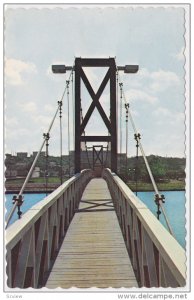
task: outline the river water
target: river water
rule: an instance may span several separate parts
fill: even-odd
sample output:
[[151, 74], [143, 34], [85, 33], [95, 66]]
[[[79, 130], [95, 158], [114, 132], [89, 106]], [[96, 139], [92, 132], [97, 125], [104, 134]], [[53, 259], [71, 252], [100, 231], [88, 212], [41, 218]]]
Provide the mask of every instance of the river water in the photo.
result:
[[[186, 200], [184, 191], [161, 191], [161, 194], [164, 194], [165, 198], [165, 200], [164, 207], [170, 224], [172, 228], [172, 230], [178, 242], [185, 248], [185, 238], [186, 234], [185, 221], [185, 200]], [[154, 196], [154, 192], [138, 192], [137, 195], [152, 212], [156, 217], [156, 215], [157, 207], [154, 201], [155, 197]], [[167, 228], [166, 223], [162, 214], [160, 216], [160, 220], [163, 225]]]
[[[165, 194], [165, 202], [164, 206], [170, 223], [173, 231], [178, 242], [185, 248], [185, 238], [186, 234], [185, 223], [185, 191], [165, 191], [160, 193]], [[24, 196], [24, 202], [21, 208], [22, 212], [24, 213], [30, 208], [44, 198], [46, 195], [42, 193], [33, 194], [29, 194], [25, 193]], [[156, 212], [157, 208], [154, 199], [154, 192], [138, 192], [137, 196], [146, 204], [156, 217]], [[6, 216], [13, 206], [12, 202], [13, 194], [6, 194], [6, 201], [5, 205], [6, 211]], [[9, 224], [11, 224], [17, 220], [17, 212], [15, 212]], [[165, 221], [162, 215], [160, 217], [161, 222], [165, 225]]]

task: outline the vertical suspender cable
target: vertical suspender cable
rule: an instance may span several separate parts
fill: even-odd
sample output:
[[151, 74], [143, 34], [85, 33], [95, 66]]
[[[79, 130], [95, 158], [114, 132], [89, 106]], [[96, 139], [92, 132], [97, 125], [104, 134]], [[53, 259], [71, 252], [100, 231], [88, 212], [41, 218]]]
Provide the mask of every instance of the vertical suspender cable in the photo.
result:
[[71, 168], [70, 163], [70, 120], [69, 116], [70, 118], [69, 107], [70, 106], [69, 99], [69, 85], [70, 81], [68, 81], [70, 80], [66, 81], [67, 87], [67, 104], [68, 120], [68, 162], [69, 176], [70, 179], [70, 166]]
[[[118, 69], [116, 72], [116, 111], [117, 109], [116, 116], [117, 132], [117, 136], [118, 134], [118, 105], [119, 107], [118, 98], [118, 94], [119, 86], [118, 81], [119, 83], [118, 78]], [[120, 158], [118, 161], [118, 154], [117, 157], [117, 164], [118, 162], [120, 167], [121, 166], [121, 162]], [[119, 147], [118, 142], [118, 138], [117, 141], [117, 148], [118, 146], [117, 150]], [[108, 144], [107, 142], [107, 146], [108, 148]], [[109, 131], [108, 132], [109, 134]]]
[[46, 145], [45, 160], [45, 191], [47, 197], [48, 194], [48, 148], [49, 144], [48, 142], [50, 137], [49, 133], [44, 133], [43, 135], [46, 140]]
[[127, 103], [125, 103], [126, 115], [126, 160], [125, 167], [126, 179], [127, 181], [128, 167], [128, 116], [129, 104]]
[[121, 168], [122, 164], [121, 160], [122, 154], [122, 103], [123, 93], [122, 89], [123, 83], [119, 83], [120, 89], [120, 174], [121, 172]]
[[[75, 141], [75, 106], [74, 91], [74, 72], [72, 72], [71, 80], [71, 84], [72, 92], [71, 90], [72, 106], [72, 116], [73, 124], [72, 128], [73, 132], [72, 147], [72, 150], [76, 150], [74, 149]], [[71, 160], [71, 155], [70, 158]], [[73, 68], [74, 70], [74, 67]]]
[[[71, 82], [72, 88], [72, 112], [73, 128], [73, 146], [75, 142], [75, 104], [74, 100], [75, 102], [74, 97], [74, 73], [72, 72]], [[73, 148], [74, 150], [74, 147]]]
[[62, 186], [63, 180], [63, 161], [62, 156], [63, 152], [62, 145], [62, 101], [58, 101], [59, 111], [60, 128], [60, 182]]
[[138, 136], [137, 134], [134, 134], [134, 137], [136, 141], [136, 159], [135, 174], [136, 190], [136, 194], [137, 196], [137, 192], [138, 176], [138, 154], [139, 144], [139, 140], [141, 137], [141, 136], [138, 132]]

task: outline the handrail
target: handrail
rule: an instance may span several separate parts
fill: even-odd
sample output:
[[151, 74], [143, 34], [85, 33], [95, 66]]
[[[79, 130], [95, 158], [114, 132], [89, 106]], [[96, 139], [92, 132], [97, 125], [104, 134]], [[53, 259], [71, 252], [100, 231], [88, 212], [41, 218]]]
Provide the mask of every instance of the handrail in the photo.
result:
[[92, 177], [92, 170], [85, 170], [78, 174], [77, 174], [68, 180], [41, 201], [28, 210], [24, 215], [22, 219], [17, 221], [9, 226], [6, 231], [7, 268], [7, 285], [10, 287], [16, 287], [23, 288], [32, 287], [37, 288], [44, 285], [45, 275], [48, 271], [52, 263], [75, 212], [78, 207], [81, 196], [86, 185]]
[[104, 169], [103, 174], [104, 179], [106, 180], [110, 190], [115, 208], [121, 228], [137, 279], [140, 286], [153, 287], [153, 286], [172, 287], [185, 286], [186, 282], [186, 255], [184, 250], [176, 240], [157, 219], [148, 208], [128, 187], [115, 173], [113, 173], [108, 169]]

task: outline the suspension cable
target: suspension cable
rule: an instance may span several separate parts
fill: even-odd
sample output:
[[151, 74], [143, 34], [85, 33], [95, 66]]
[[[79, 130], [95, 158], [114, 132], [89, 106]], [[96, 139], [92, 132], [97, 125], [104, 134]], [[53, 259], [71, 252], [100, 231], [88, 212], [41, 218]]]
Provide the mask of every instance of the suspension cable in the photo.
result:
[[67, 91], [67, 105], [68, 121], [68, 162], [69, 176], [70, 179], [70, 166], [71, 168], [70, 163], [70, 117], [69, 108], [70, 104], [69, 101], [70, 103], [69, 94], [69, 85], [70, 81], [68, 80], [66, 81]]
[[[120, 90], [120, 121], [119, 119], [120, 123], [120, 156], [122, 153], [122, 103], [123, 95], [123, 91], [122, 86], [123, 88], [123, 83], [120, 82], [119, 84]], [[121, 171], [121, 156], [120, 158], [120, 173]]]
[[125, 119], [126, 123], [126, 161], [125, 165], [126, 175], [126, 179], [127, 179], [128, 163], [128, 157], [127, 159], [128, 153], [128, 119], [129, 107], [129, 103], [125, 103], [126, 115], [126, 121]]
[[[119, 127], [118, 124], [119, 126], [118, 121], [118, 115], [119, 101], [118, 103], [119, 95], [119, 82], [118, 73], [119, 73], [117, 69], [116, 72], [116, 98], [117, 112], [116, 117], [117, 131], [118, 134]], [[120, 169], [121, 169], [121, 160], [119, 160], [119, 162], [117, 157], [117, 161], [119, 165]], [[119, 149], [118, 138], [117, 140], [117, 146]], [[109, 134], [109, 129], [108, 132]], [[108, 147], [108, 142], [107, 145]]]
[[47, 197], [48, 194], [48, 155], [49, 157], [48, 152], [48, 148], [49, 144], [48, 142], [50, 137], [49, 133], [44, 133], [43, 136], [45, 138], [46, 142], [46, 146], [45, 159], [45, 191]]
[[62, 186], [63, 180], [63, 161], [62, 156], [63, 152], [62, 145], [63, 144], [62, 141], [62, 101], [58, 101], [59, 110], [59, 114], [60, 128], [60, 181]]
[[75, 109], [74, 94], [74, 73], [72, 73], [71, 83], [72, 87], [72, 96], [71, 94], [72, 98], [72, 112], [73, 128], [73, 144], [75, 141]]
[[137, 196], [137, 192], [138, 178], [138, 155], [139, 143], [139, 139], [141, 139], [141, 136], [138, 132], [138, 134], [134, 134], [134, 138], [136, 141], [136, 161], [135, 174], [136, 190], [136, 194]]
[[[130, 111], [130, 106], [128, 112], [129, 114], [129, 118], [131, 122], [134, 132], [137, 136], [138, 141], [140, 150], [142, 154], [146, 167], [152, 183], [155, 193], [155, 202], [158, 208], [157, 216], [159, 216], [160, 212], [159, 213], [159, 208], [160, 206], [166, 223], [168, 228], [169, 232], [174, 236], [172, 229], [167, 216], [165, 209], [163, 205], [164, 201], [164, 195], [162, 195], [160, 194], [158, 189], [154, 178], [151, 170], [146, 156], [142, 145], [140, 139], [140, 137], [138, 137], [138, 133]], [[127, 103], [125, 95], [123, 88], [122, 89], [123, 98], [125, 102], [126, 103]]]
[[[22, 195], [25, 188], [30, 178], [35, 166], [43, 148], [45, 144], [46, 140], [45, 137], [36, 156], [29, 171], [23, 184], [18, 194], [13, 197], [13, 206], [7, 218], [6, 223], [5, 229], [7, 228], [14, 213], [17, 206], [19, 207], [18, 210], [19, 212], [21, 206], [23, 202], [23, 197]], [[49, 126], [48, 129], [47, 133], [49, 134], [51, 130], [57, 115], [59, 110], [59, 106], [58, 105], [57, 109]], [[65, 97], [67, 86], [66, 88], [66, 85], [61, 98], [61, 101], [63, 101], [64, 95]], [[73, 68], [70, 74], [69, 79], [69, 81], [73, 73]]]

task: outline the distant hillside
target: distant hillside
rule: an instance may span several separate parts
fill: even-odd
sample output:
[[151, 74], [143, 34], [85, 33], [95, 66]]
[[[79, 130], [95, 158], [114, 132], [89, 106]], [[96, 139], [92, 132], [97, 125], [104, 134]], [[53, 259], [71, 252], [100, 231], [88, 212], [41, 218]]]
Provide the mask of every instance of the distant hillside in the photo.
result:
[[[185, 176], [185, 170], [186, 160], [185, 158], [165, 157], [151, 155], [147, 157], [151, 169], [153, 174], [156, 181], [168, 180], [173, 179], [180, 180], [184, 180]], [[146, 182], [150, 181], [143, 157], [139, 155], [138, 159], [135, 157], [128, 158], [128, 162], [127, 169], [125, 165], [124, 164], [121, 168], [121, 176], [126, 178], [126, 174], [129, 180], [135, 180], [136, 175], [140, 181], [141, 180]]]
[[[185, 166], [186, 162], [185, 158], [165, 157], [153, 155], [147, 156], [147, 158], [156, 181], [165, 181], [173, 179], [176, 180], [184, 180], [185, 176]], [[135, 180], [137, 176], [137, 179], [146, 182], [150, 181], [148, 173], [142, 156], [139, 156], [137, 161], [136, 157], [132, 157], [128, 158], [127, 163], [125, 154], [122, 159], [118, 161], [118, 175], [122, 177], [125, 181], [128, 180]], [[26, 177], [27, 174], [31, 166], [36, 154], [36, 151], [29, 158], [26, 153], [22, 153], [22, 152], [17, 154], [17, 156], [13, 156], [10, 154], [6, 154], [5, 164], [6, 168], [6, 178], [13, 177]], [[49, 176], [54, 177], [60, 177], [61, 172], [60, 161], [60, 157], [48, 156], [48, 162]], [[45, 169], [45, 154], [46, 153], [42, 152], [37, 162], [36, 166], [40, 168], [40, 177], [44, 177]], [[64, 155], [62, 160], [63, 162], [63, 175], [68, 174], [69, 166], [69, 156]], [[73, 156], [72, 155], [70, 160], [71, 170], [71, 174], [73, 174], [74, 168]]]

